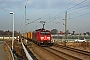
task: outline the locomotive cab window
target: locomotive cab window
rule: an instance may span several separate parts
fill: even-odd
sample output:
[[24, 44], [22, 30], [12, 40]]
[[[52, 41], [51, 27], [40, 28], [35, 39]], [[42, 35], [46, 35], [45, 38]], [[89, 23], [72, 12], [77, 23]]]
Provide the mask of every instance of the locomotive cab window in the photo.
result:
[[41, 32], [41, 35], [50, 35], [50, 32], [46, 32], [45, 31]]

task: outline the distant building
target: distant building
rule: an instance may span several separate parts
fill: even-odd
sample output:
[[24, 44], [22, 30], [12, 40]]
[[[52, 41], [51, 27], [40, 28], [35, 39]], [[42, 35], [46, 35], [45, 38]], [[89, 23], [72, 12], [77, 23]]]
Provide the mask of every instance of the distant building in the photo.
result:
[[61, 30], [59, 34], [66, 34], [62, 31]]
[[87, 35], [90, 35], [90, 32], [86, 32]]
[[51, 29], [52, 34], [58, 34], [58, 30], [57, 29], [53, 29], [52, 31]]

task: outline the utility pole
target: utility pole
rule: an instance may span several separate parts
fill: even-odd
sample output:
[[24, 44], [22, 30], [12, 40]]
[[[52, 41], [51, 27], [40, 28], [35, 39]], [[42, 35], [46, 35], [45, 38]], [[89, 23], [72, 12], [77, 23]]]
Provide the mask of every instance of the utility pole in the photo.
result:
[[65, 20], [64, 18], [65, 22], [65, 25], [64, 23], [65, 29], [65, 35], [64, 46], [66, 46], [66, 42], [67, 36], [67, 10], [65, 13]]
[[26, 32], [26, 5], [25, 7], [25, 34]]
[[[26, 38], [27, 38], [27, 34], [26, 23], [26, 4], [25, 7], [25, 30]], [[26, 40], [26, 45], [27, 43], [27, 39]]]
[[[25, 35], [26, 33], [27, 35], [26, 27], [26, 4], [25, 6]], [[27, 37], [27, 36], [26, 34], [26, 39]]]

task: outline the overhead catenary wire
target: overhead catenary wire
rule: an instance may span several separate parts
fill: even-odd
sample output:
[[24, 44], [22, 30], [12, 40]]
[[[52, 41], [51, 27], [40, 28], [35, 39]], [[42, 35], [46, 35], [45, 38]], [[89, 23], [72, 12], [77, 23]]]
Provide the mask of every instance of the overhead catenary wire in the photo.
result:
[[85, 0], [71, 7], [66, 10], [65, 10], [64, 11], [60, 13], [55, 16], [54, 16], [51, 18], [49, 19], [53, 19], [48, 22], [50, 22], [54, 20], [54, 17], [55, 19], [58, 15], [58, 17], [61, 16], [62, 13], [66, 13], [64, 12], [67, 11], [67, 13], [70, 9], [74, 8], [79, 5], [87, 1], [88, 0]]
[[[74, 0], [72, 1], [67, 4], [66, 5], [66, 6], [62, 6], [62, 7], [53, 11], [47, 15], [46, 15], [42, 17], [41, 18], [45, 17], [45, 16], [49, 16], [49, 19], [46, 20], [49, 20], [57, 16], [58, 14], [56, 16], [52, 17], [51, 18], [51, 14], [55, 14], [54, 13], [58, 11], [56, 10], [59, 10], [63, 8], [66, 8], [67, 6], [68, 5], [71, 3], [72, 3], [76, 0]], [[39, 20], [33, 20], [35, 21], [31, 21], [34, 22]], [[63, 13], [62, 11], [60, 14]], [[64, 10], [64, 12], [65, 12], [65, 11]]]
[[[44, 16], [43, 17], [49, 16], [49, 19], [48, 20], [52, 19], [50, 18], [52, 14], [53, 14], [59, 10], [65, 8], [67, 8], [67, 4], [68, 5], [74, 2], [76, 0], [74, 0], [68, 3], [64, 6], [60, 7], [61, 8], [56, 9], [50, 13]], [[41, 18], [42, 18], [42, 17], [41, 17]]]
[[[73, 11], [78, 10], [82, 8], [89, 7], [90, 5], [90, 4], [86, 4], [88, 5], [81, 6], [77, 8], [70, 10], [69, 9], [70, 12]], [[70, 14], [71, 13], [69, 13], [69, 14]]]
[[[49, 19], [50, 21], [49, 22], [53, 21], [57, 16], [61, 16], [59, 15], [64, 14], [64, 12], [73, 8], [85, 2], [86, 1], [88, 0], [85, 0], [75, 5], [64, 11], [52, 17], [50, 15], [55, 12], [58, 10], [56, 10], [49, 14]], [[72, 3], [76, 0], [74, 0], [69, 3], [67, 5]], [[35, 20], [30, 23], [32, 23], [36, 21], [37, 21], [39, 20]], [[65, 6], [61, 8], [67, 7]], [[60, 7], [59, 9], [61, 9]], [[51, 20], [52, 18], [53, 20]], [[44, 15], [44, 17], [45, 17], [45, 16]]]
[[[60, 15], [60, 14], [69, 10], [83, 3], [87, 1], [88, 0], [85, 0], [69, 8], [58, 14], [56, 16]], [[74, 1], [75, 1], [76, 0], [74, 0]], [[69, 4], [70, 4], [70, 3], [69, 2]]]
[[66, 10], [67, 11], [83, 3], [87, 1], [88, 0], [85, 0], [73, 6]]
[[[79, 2], [76, 4], [70, 7], [69, 7], [65, 10], [59, 13], [54, 15], [55, 16], [51, 16], [51, 14], [53, 14], [62, 8], [58, 9], [56, 9], [56, 10], [52, 12], [47, 15], [45, 15], [49, 17], [49, 20], [48, 18], [46, 23], [50, 23], [52, 20], [52, 23], [55, 19], [56, 18], [61, 17], [59, 16], [63, 16], [66, 11], [69, 12], [77, 10], [85, 7], [90, 6], [90, 4], [89, 4], [82, 6], [79, 7], [79, 5], [80, 5], [86, 2], [88, 0], [84, 0], [80, 2]], [[33, 21], [30, 23], [33, 23], [40, 20], [37, 20], [39, 19]], [[69, 4], [73, 3], [73, 2], [77, 0], [73, 0], [72, 2], [68, 3]], [[62, 7], [65, 8], [67, 6]], [[76, 18], [74, 17], [72, 17], [72, 18]], [[77, 7], [78, 5], [78, 9]], [[79, 17], [81, 17], [80, 15]], [[70, 18], [71, 20], [71, 16]], [[72, 12], [72, 14], [73, 14], [73, 13]], [[81, 13], [81, 15], [82, 15], [82, 14]], [[86, 15], [87, 15], [87, 14], [86, 13]], [[44, 15], [44, 17], [45, 17], [45, 16]], [[41, 16], [41, 18], [42, 18], [42, 17]]]
[[[77, 8], [76, 8], [75, 9], [68, 11], [69, 13], [68, 15], [69, 15], [69, 17], [68, 20], [71, 20], [71, 18], [73, 18], [74, 19], [76, 17], [76, 15], [72, 14], [76, 12], [79, 12], [79, 11], [81, 12], [83, 11], [90, 6], [90, 4]], [[71, 17], [72, 15], [74, 15], [74, 17]], [[82, 14], [81, 15], [82, 15]], [[71, 16], [70, 15], [71, 15]]]
[[73, 17], [71, 18], [69, 18], [69, 20], [72, 19], [80, 17], [85, 15], [90, 14], [90, 12], [86, 13]]

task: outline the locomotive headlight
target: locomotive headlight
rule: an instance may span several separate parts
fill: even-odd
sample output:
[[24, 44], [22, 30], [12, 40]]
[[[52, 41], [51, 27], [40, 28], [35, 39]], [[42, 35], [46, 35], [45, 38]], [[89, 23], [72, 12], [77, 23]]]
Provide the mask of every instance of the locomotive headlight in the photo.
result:
[[43, 37], [40, 37], [41, 40], [50, 40], [50, 37], [45, 37], [47, 36]]
[[41, 40], [45, 39], [43, 38], [45, 37], [41, 37]]
[[50, 40], [50, 37], [47, 37], [48, 40]]

